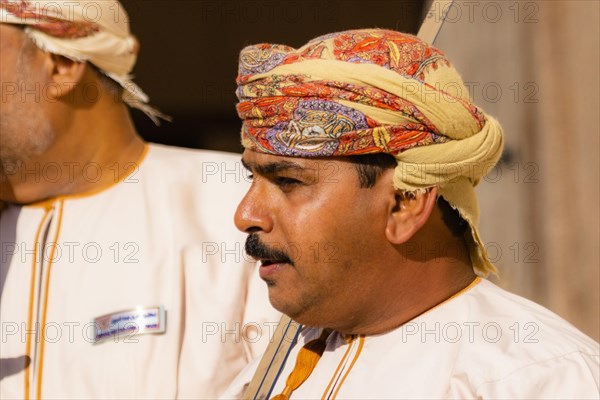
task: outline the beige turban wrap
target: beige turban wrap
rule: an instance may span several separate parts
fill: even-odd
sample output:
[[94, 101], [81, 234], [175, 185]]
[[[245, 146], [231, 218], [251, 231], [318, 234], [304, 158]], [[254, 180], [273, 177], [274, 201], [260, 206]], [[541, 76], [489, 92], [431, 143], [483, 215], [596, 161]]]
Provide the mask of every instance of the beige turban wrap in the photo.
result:
[[398, 161], [393, 182], [395, 188], [406, 192], [421, 190], [436, 186], [439, 192], [471, 226], [465, 237], [470, 248], [472, 264], [478, 273], [485, 275], [496, 270], [489, 260], [477, 229], [479, 213], [475, 187], [486, 173], [495, 165], [501, 154], [503, 143], [502, 131], [498, 122], [473, 104], [461, 78], [442, 52], [411, 35], [379, 29], [340, 32], [316, 38], [297, 50], [287, 46], [264, 44], [247, 47], [241, 52], [238, 81], [238, 112], [243, 121], [242, 142], [245, 147], [264, 153], [303, 157], [320, 157], [383, 153], [393, 154]]
[[94, 65], [124, 88], [123, 99], [127, 104], [144, 112], [158, 124], [158, 117], [166, 117], [147, 104], [150, 98], [131, 80], [130, 74], [135, 64], [139, 47], [136, 39], [130, 32], [127, 14], [119, 2], [114, 0], [91, 1], [87, 0], [70, 1], [42, 0], [31, 1], [19, 0], [0, 0], [0, 23], [27, 25], [26, 32], [38, 47], [46, 51], [78, 61], [88, 61]]

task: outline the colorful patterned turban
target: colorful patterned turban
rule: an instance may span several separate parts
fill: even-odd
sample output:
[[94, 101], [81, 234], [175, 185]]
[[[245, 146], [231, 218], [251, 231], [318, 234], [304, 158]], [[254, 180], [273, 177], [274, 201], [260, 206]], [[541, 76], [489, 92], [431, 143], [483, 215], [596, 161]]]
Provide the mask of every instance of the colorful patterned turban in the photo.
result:
[[148, 96], [136, 85], [131, 80], [130, 74], [136, 62], [138, 50], [137, 40], [130, 32], [127, 14], [118, 1], [112, 0], [91, 1], [87, 0], [70, 1], [42, 0], [31, 1], [25, 0], [0, 0], [0, 23], [27, 25], [26, 33], [40, 49], [78, 61], [89, 61], [124, 88], [123, 100], [132, 107], [140, 109], [156, 122], [158, 117], [165, 116], [148, 105]]
[[498, 122], [473, 104], [461, 78], [442, 52], [411, 35], [380, 29], [368, 29], [341, 32], [318, 37], [297, 50], [283, 45], [260, 44], [243, 49], [240, 55], [237, 111], [243, 121], [242, 142], [245, 148], [268, 154], [301, 157], [324, 157], [382, 153], [392, 154], [398, 161], [393, 182], [395, 188], [406, 192], [438, 187], [438, 191], [461, 215], [471, 227], [466, 236], [475, 270], [483, 275], [496, 271], [487, 256], [477, 229], [479, 210], [474, 188], [500, 157], [503, 143], [502, 131]]

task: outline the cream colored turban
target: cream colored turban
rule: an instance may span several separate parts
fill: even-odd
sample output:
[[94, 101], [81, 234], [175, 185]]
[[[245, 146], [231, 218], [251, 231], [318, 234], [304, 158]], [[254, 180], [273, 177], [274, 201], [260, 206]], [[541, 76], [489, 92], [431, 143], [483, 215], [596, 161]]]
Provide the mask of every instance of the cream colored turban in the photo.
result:
[[442, 52], [411, 35], [380, 29], [369, 29], [336, 33], [316, 38], [297, 50], [288, 46], [264, 44], [248, 47], [241, 51], [238, 80], [238, 113], [243, 120], [242, 141], [244, 147], [270, 154], [304, 157], [320, 157], [386, 153], [394, 155], [397, 161], [393, 185], [400, 191], [413, 191], [434, 187], [470, 225], [466, 238], [475, 270], [483, 275], [497, 271], [488, 258], [478, 232], [479, 209], [474, 188], [500, 157], [503, 144], [502, 130], [498, 122], [473, 104], [461, 78]]
[[71, 1], [41, 0], [30, 1], [20, 0], [0, 0], [0, 23], [27, 25], [26, 32], [38, 47], [46, 51], [78, 61], [89, 61], [124, 88], [123, 100], [132, 107], [140, 109], [156, 122], [158, 117], [165, 116], [148, 105], [149, 98], [137, 85], [132, 82], [130, 74], [136, 62], [138, 50], [138, 42], [129, 30], [128, 16], [119, 2], [114, 0], [103, 0], [97, 1], [83, 0]]

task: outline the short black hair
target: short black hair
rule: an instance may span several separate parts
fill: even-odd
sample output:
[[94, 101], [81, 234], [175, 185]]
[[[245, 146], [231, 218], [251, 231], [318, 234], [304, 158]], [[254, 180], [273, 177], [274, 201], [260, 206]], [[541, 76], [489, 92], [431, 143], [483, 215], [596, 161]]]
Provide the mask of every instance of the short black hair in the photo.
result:
[[467, 230], [469, 226], [468, 222], [464, 220], [460, 214], [457, 209], [453, 208], [442, 196], [438, 196], [437, 200], [437, 204], [440, 210], [441, 210], [442, 218], [445, 224], [451, 231], [454, 236], [459, 237], [464, 235]]
[[396, 160], [392, 155], [384, 153], [375, 153], [377, 154], [356, 155], [348, 156], [348, 158], [354, 165], [357, 171], [361, 189], [362, 188], [370, 188], [374, 186], [378, 178], [382, 175], [385, 170], [395, 168], [397, 164]]
[[[347, 156], [354, 165], [358, 173], [359, 183], [361, 188], [372, 188], [384, 171], [397, 167], [397, 161], [392, 155], [384, 153]], [[437, 200], [437, 204], [442, 214], [442, 218], [447, 227], [450, 229], [454, 236], [463, 236], [469, 225], [460, 215], [458, 211], [449, 204], [442, 196], [438, 196]]]

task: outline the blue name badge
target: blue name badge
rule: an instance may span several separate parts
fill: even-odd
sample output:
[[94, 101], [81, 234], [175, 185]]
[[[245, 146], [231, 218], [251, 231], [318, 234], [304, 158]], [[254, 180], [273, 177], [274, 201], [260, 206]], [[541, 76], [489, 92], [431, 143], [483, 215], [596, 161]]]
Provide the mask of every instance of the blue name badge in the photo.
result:
[[156, 306], [154, 307], [137, 307], [134, 309], [116, 312], [98, 317], [93, 320], [94, 328], [94, 343], [98, 343], [110, 338], [114, 338], [115, 343], [121, 339], [128, 339], [135, 335], [150, 333], [158, 334], [166, 332], [166, 325], [165, 310], [163, 306]]

